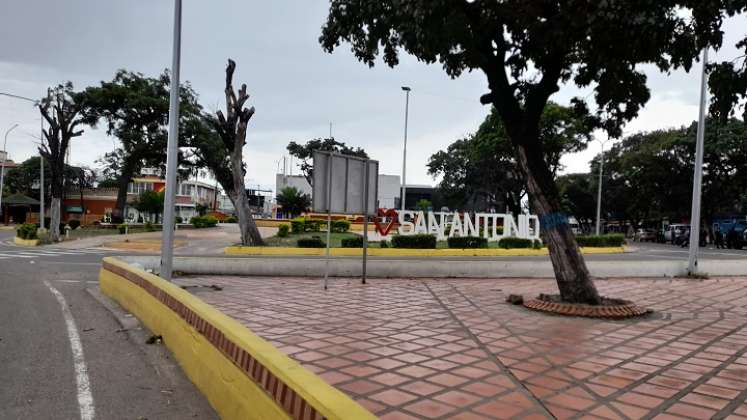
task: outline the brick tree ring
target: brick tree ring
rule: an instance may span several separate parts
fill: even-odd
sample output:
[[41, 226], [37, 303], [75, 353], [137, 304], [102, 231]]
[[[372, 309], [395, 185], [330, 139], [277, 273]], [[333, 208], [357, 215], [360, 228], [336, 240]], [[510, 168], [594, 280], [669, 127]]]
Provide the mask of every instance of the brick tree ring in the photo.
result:
[[602, 297], [602, 304], [598, 305], [578, 304], [562, 302], [559, 295], [550, 295], [542, 294], [538, 297], [533, 299], [524, 300], [523, 305], [528, 309], [560, 315], [585, 317], [592, 318], [604, 318], [621, 319], [641, 316], [651, 313], [651, 310], [639, 307], [631, 301]]

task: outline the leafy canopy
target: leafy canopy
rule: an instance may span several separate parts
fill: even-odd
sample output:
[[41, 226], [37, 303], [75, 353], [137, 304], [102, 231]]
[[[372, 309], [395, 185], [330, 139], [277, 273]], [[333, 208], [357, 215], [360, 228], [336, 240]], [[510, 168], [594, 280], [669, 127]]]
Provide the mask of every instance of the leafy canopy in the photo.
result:
[[362, 148], [349, 146], [332, 138], [328, 138], [322, 139], [318, 138], [307, 141], [304, 145], [291, 141], [287, 147], [288, 152], [293, 156], [299, 159], [301, 162], [299, 166], [307, 181], [312, 185], [313, 175], [313, 164], [312, 160], [314, 151], [322, 151], [333, 152], [345, 155], [355, 156], [363, 158], [368, 158], [367, 154]]
[[292, 217], [298, 216], [309, 208], [311, 204], [311, 198], [306, 194], [302, 194], [296, 187], [285, 187], [276, 195], [277, 202], [283, 209], [286, 212]]

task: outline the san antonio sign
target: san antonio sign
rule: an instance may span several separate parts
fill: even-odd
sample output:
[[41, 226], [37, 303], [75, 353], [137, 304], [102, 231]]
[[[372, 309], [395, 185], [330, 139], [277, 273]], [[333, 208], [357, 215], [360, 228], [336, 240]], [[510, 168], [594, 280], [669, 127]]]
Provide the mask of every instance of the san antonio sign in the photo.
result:
[[538, 216], [526, 214], [521, 214], [515, 219], [512, 214], [492, 213], [477, 213], [471, 216], [469, 213], [449, 212], [398, 211], [394, 209], [378, 209], [378, 213], [374, 223], [379, 233], [383, 236], [390, 234], [396, 223], [399, 225], [397, 233], [401, 235], [428, 234], [436, 235], [439, 240], [443, 240], [449, 237], [482, 236], [491, 241], [497, 241], [505, 237], [515, 237], [534, 240], [540, 238], [540, 224]]

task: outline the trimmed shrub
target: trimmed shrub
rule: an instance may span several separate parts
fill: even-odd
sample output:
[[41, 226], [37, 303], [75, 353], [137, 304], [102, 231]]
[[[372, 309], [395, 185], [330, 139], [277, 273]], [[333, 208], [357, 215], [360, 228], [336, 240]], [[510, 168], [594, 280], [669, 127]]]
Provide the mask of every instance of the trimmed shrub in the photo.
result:
[[481, 237], [465, 236], [467, 237], [450, 237], [447, 239], [448, 247], [451, 248], [458, 248], [462, 249], [473, 248], [488, 248], [488, 243], [487, 238]]
[[359, 236], [354, 236], [356, 237], [343, 238], [341, 241], [341, 246], [344, 248], [362, 248], [363, 246], [363, 237]]
[[145, 229], [147, 232], [151, 232], [155, 231], [155, 229], [151, 222], [149, 220], [145, 225]]
[[437, 239], [435, 235], [427, 234], [417, 234], [415, 235], [396, 235], [392, 237], [391, 244], [393, 248], [423, 249], [436, 249]]
[[280, 224], [278, 228], [278, 231], [277, 236], [283, 238], [289, 236], [290, 225], [286, 224]]
[[498, 243], [498, 247], [504, 249], [527, 248], [533, 248], [534, 244], [532, 240], [528, 239], [519, 238], [513, 237], [507, 237], [501, 239]]
[[331, 223], [331, 231], [335, 233], [345, 233], [349, 231], [351, 224], [349, 221], [345, 220], [333, 220]]
[[22, 239], [29, 240], [38, 239], [37, 232], [37, 228], [36, 224], [23, 224], [17, 228], [16, 232], [16, 236]]
[[318, 236], [313, 236], [309, 238], [302, 238], [297, 240], [297, 246], [303, 248], [325, 248], [326, 246], [325, 242]]
[[382, 248], [390, 248], [388, 241], [384, 240], [383, 240], [379, 242], [379, 247]]
[[319, 232], [321, 228], [320, 226], [323, 224], [326, 226], [326, 221], [322, 221], [313, 219], [305, 219], [304, 224], [304, 231], [307, 232]]
[[73, 219], [68, 221], [68, 224], [72, 230], [78, 229], [77, 228], [81, 225], [80, 221], [76, 219]]
[[293, 234], [300, 234], [304, 232], [305, 230], [305, 219], [303, 218], [295, 218], [290, 220], [291, 226], [291, 230]]
[[533, 248], [538, 250], [541, 249], [542, 249], [543, 245], [541, 240], [534, 240]]
[[579, 246], [584, 247], [619, 247], [625, 245], [625, 239], [624, 235], [620, 234], [609, 234], [605, 235], [596, 235], [580, 236], [576, 237], [577, 242]]
[[205, 228], [214, 227], [217, 225], [218, 221], [215, 217], [211, 216], [198, 216], [190, 218], [190, 223], [197, 229], [201, 228]]
[[183, 218], [180, 216], [176, 216], [175, 219], [175, 223], [179, 224], [183, 223]]
[[127, 225], [125, 224], [121, 224], [117, 226], [117, 228], [119, 232], [119, 234], [125, 234], [127, 229]]
[[238, 221], [236, 217], [234, 216], [228, 216], [224, 221], [224, 223], [237, 223]]

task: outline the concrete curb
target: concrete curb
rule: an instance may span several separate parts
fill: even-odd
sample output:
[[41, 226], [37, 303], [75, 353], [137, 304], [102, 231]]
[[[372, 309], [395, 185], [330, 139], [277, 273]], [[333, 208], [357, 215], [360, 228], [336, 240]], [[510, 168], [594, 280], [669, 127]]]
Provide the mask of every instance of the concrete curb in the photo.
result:
[[[418, 259], [370, 258], [367, 270], [369, 277], [392, 278], [555, 278], [551, 263], [548, 259], [536, 259], [519, 261], [484, 258], [465, 259], [461, 258], [426, 258]], [[190, 274], [213, 275], [234, 275], [280, 277], [319, 277], [325, 275], [325, 258], [296, 256], [277, 257], [256, 256], [237, 258], [174, 257], [174, 270]], [[664, 261], [587, 261], [587, 265], [593, 277], [680, 277], [687, 275], [687, 261], [668, 260]], [[741, 260], [699, 260], [700, 271], [711, 276], [736, 276], [747, 275], [747, 259]], [[329, 266], [331, 277], [356, 277], [361, 275], [361, 261], [357, 258], [333, 258]], [[120, 259], [145, 269], [158, 270], [161, 259], [157, 256], [125, 256]]]
[[[474, 249], [416, 249], [394, 248], [368, 248], [368, 255], [374, 257], [493, 257], [526, 256], [544, 256], [549, 254], [547, 248], [535, 249], [523, 249], [519, 248], [509, 249], [492, 248]], [[228, 255], [271, 256], [326, 256], [326, 248], [271, 247], [230, 246], [225, 248], [224, 252]], [[617, 254], [626, 252], [626, 247], [588, 247], [581, 248], [582, 254]], [[362, 256], [362, 248], [330, 248], [330, 256]]]
[[14, 237], [14, 242], [17, 246], [26, 247], [35, 247], [40, 245], [40, 240], [38, 239], [22, 239], [18, 237]]
[[99, 279], [101, 290], [137, 317], [150, 331], [161, 336], [187, 375], [208, 399], [223, 419], [300, 419], [309, 420], [324, 418], [332, 420], [355, 419], [375, 419], [373, 415], [340, 391], [331, 386], [236, 321], [175, 285], [116, 258], [108, 257], [103, 260]]

